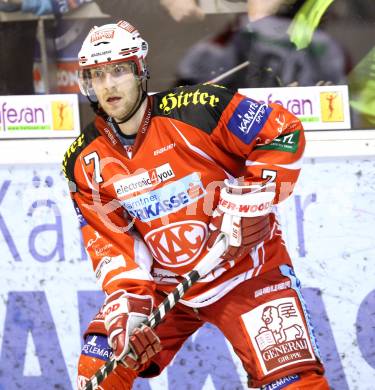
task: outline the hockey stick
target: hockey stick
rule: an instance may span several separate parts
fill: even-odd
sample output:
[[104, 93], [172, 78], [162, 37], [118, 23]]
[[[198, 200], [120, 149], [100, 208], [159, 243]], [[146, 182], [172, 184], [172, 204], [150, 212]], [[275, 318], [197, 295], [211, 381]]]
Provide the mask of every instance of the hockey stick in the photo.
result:
[[227, 71], [218, 76], [211, 80], [206, 82], [206, 83], [210, 83], [210, 84], [219, 82], [220, 81], [242, 69], [250, 65], [250, 61], [247, 60]]
[[274, 70], [270, 67], [264, 68], [266, 67], [261, 67], [255, 63], [248, 60], [247, 60], [219, 75], [211, 80], [204, 82], [211, 84], [219, 82], [231, 75], [246, 67], [251, 66], [251, 65], [257, 67], [259, 72], [260, 71], [266, 72], [271, 74], [273, 73], [278, 87], [288, 86], [290, 85], [285, 85], [277, 74], [274, 74]]
[[[222, 261], [219, 257], [226, 251], [228, 244], [227, 236], [223, 233], [216, 243], [206, 255], [201, 260], [192, 271], [187, 274], [182, 282], [178, 284], [174, 290], [168, 294], [164, 300], [152, 313], [144, 323], [146, 325], [152, 328], [156, 327], [166, 315], [186, 293], [192, 285], [196, 283], [201, 278], [206, 275]], [[85, 385], [84, 390], [95, 390], [99, 385], [118, 365], [118, 361], [112, 357], [109, 361], [104, 364], [88, 381]]]

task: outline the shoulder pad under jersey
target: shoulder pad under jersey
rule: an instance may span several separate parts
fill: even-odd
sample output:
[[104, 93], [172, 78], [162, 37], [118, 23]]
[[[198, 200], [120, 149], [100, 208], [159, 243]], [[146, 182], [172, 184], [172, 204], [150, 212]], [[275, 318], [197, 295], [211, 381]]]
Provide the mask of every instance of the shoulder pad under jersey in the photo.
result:
[[210, 134], [217, 125], [223, 112], [233, 97], [235, 93], [222, 86], [208, 83], [206, 84], [200, 84], [192, 86], [183, 86], [167, 91], [155, 94], [154, 96], [153, 115], [167, 117], [179, 120], [202, 130]]
[[100, 135], [100, 133], [95, 126], [94, 123], [90, 123], [83, 131], [73, 142], [67, 150], [64, 156], [62, 164], [62, 170], [65, 176], [69, 180], [70, 184], [75, 182], [74, 174], [74, 170], [75, 162], [79, 154], [83, 150], [93, 141]]

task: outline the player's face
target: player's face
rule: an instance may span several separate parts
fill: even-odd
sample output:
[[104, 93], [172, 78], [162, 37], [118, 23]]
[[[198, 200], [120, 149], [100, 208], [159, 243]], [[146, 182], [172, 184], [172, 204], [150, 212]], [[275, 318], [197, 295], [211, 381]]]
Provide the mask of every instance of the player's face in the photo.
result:
[[100, 105], [107, 114], [120, 122], [134, 107], [139, 96], [139, 82], [134, 75], [131, 64], [128, 62], [124, 62], [120, 63], [110, 64], [90, 69], [92, 85]]

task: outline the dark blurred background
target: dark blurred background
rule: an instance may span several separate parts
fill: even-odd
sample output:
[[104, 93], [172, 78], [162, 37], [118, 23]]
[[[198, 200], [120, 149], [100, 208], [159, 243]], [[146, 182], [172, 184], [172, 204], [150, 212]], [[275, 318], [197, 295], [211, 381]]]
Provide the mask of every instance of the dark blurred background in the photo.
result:
[[[124, 19], [136, 26], [149, 44], [148, 62], [151, 75], [148, 91], [159, 91], [183, 84], [190, 84], [214, 80], [219, 77], [219, 82], [233, 89], [244, 87], [297, 86], [328, 84], [348, 84], [351, 98], [354, 102], [353, 128], [375, 128], [375, 48], [375, 0], [328, 0], [324, 1], [296, 0], [113, 0], [80, 1], [42, 0], [9, 0], [0, 2], [0, 95], [79, 92], [76, 83], [76, 57], [82, 41], [92, 26]], [[91, 119], [91, 110], [82, 96], [80, 105], [82, 125]], [[307, 17], [318, 11], [322, 13], [318, 26], [312, 26]], [[304, 17], [308, 19], [304, 23], [295, 26], [295, 35], [291, 34], [291, 25]], [[223, 78], [219, 76], [245, 63], [241, 69]], [[308, 30], [312, 34], [310, 39], [303, 36]], [[319, 3], [320, 11], [313, 8]]]

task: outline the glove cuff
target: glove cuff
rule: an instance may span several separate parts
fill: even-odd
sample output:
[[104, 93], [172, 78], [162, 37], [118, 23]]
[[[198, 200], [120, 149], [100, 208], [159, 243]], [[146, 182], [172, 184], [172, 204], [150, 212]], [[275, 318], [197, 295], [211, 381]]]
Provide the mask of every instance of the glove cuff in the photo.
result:
[[[263, 216], [267, 214], [271, 211], [275, 194], [274, 186], [268, 188], [256, 185], [244, 186], [231, 185], [221, 188], [220, 197], [218, 206], [219, 210], [226, 214], [238, 217], [254, 217]], [[251, 192], [243, 193], [244, 190], [254, 190]], [[266, 192], [262, 192], [262, 188], [266, 188]], [[237, 193], [230, 192], [233, 188]], [[242, 193], [238, 193], [241, 189]]]
[[103, 310], [104, 318], [104, 323], [107, 330], [108, 331], [114, 319], [120, 315], [124, 314], [128, 314], [129, 317], [132, 316], [142, 317], [142, 320], [146, 318], [151, 314], [153, 305], [153, 300], [152, 296], [146, 295], [140, 295], [128, 293], [124, 290], [120, 290], [115, 292], [108, 296], [105, 302], [105, 306]]

